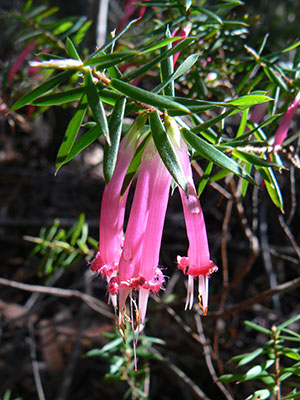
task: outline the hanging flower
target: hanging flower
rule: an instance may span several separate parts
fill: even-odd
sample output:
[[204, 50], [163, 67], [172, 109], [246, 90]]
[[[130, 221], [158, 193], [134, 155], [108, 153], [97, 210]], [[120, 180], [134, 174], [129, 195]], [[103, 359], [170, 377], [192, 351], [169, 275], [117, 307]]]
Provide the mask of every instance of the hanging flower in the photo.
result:
[[181, 137], [177, 124], [173, 119], [168, 118], [166, 122], [167, 130], [171, 138], [173, 138], [175, 148], [183, 169], [187, 182], [187, 190], [186, 194], [180, 187], [179, 190], [182, 202], [189, 245], [187, 257], [178, 256], [177, 259], [178, 268], [182, 270], [188, 277], [188, 284], [187, 297], [185, 307], [191, 309], [194, 301], [194, 279], [198, 276], [198, 293], [199, 303], [205, 315], [207, 311], [208, 301], [208, 282], [210, 275], [218, 269], [210, 259], [210, 255], [205, 224], [204, 218], [200, 203], [195, 189], [187, 146]]
[[110, 299], [116, 308], [116, 295], [117, 291], [114, 277], [117, 275], [118, 267], [123, 244], [123, 230], [124, 216], [129, 187], [121, 197], [121, 192], [124, 179], [129, 165], [136, 149], [138, 137], [138, 132], [145, 122], [145, 116], [137, 118], [128, 132], [121, 142], [115, 169], [114, 173], [108, 185], [106, 185], [103, 194], [101, 208], [99, 234], [99, 250], [92, 264], [91, 270], [107, 280], [109, 288]]
[[[172, 34], [172, 38], [178, 36], [183, 38], [178, 40], [174, 42], [173, 45], [173, 47], [177, 44], [179, 43], [186, 38], [187, 38], [191, 30], [192, 26], [190, 23], [187, 23], [183, 28], [179, 29], [179, 28], [174, 30]], [[175, 67], [175, 65], [180, 54], [180, 52], [177, 52], [177, 53], [173, 55], [173, 64]]]
[[275, 134], [274, 142], [272, 147], [276, 148], [276, 146], [281, 146], [284, 141], [286, 137], [292, 120], [294, 116], [300, 101], [300, 93], [299, 91], [297, 95], [289, 106], [277, 130]]
[[136, 186], [135, 192], [125, 236], [124, 244], [119, 264], [119, 272], [117, 280], [119, 287], [119, 326], [123, 323], [124, 316], [126, 313], [126, 300], [129, 295], [131, 298], [132, 290], [139, 291], [139, 319], [144, 323], [149, 292], [158, 292], [163, 282], [163, 275], [158, 267], [161, 239], [168, 200], [171, 177], [156, 151], [153, 141], [151, 139], [144, 151]]

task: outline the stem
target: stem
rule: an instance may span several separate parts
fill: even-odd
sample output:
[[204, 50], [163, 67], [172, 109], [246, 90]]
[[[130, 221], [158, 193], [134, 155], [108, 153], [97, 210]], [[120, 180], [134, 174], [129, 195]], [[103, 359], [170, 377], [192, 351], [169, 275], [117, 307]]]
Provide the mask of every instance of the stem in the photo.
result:
[[281, 392], [280, 374], [280, 355], [277, 348], [279, 331], [278, 332], [275, 326], [272, 327], [272, 328], [274, 343], [275, 364], [275, 379], [276, 385], [274, 389], [276, 396], [276, 400], [281, 400]]

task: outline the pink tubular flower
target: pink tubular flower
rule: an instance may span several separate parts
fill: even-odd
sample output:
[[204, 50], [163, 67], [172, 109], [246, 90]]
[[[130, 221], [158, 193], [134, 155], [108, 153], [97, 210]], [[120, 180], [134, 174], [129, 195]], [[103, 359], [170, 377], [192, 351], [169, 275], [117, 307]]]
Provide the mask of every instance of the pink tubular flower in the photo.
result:
[[300, 93], [299, 91], [296, 97], [295, 97], [293, 101], [289, 106], [277, 130], [275, 134], [274, 142], [273, 144], [274, 148], [277, 146], [281, 146], [285, 139], [290, 125], [298, 106], [300, 101]]
[[151, 140], [145, 148], [136, 186], [135, 192], [125, 236], [124, 245], [119, 265], [119, 274], [118, 278], [119, 288], [119, 326], [123, 321], [123, 317], [126, 311], [125, 303], [128, 296], [131, 295], [132, 290], [139, 290], [139, 319], [144, 323], [148, 297], [150, 291], [156, 292], [160, 289], [163, 282], [163, 276], [158, 266], [161, 239], [165, 215], [168, 201], [170, 184], [171, 177], [161, 160], [155, 148], [154, 144]]
[[[194, 297], [194, 278], [199, 277], [198, 291], [199, 303], [205, 315], [207, 311], [208, 301], [208, 280], [210, 275], [218, 269], [210, 259], [210, 255], [204, 218], [198, 197], [195, 189], [187, 146], [180, 136], [176, 122], [171, 119], [166, 120], [167, 130], [173, 138], [177, 136], [179, 138], [180, 146], [179, 148], [175, 142], [174, 146], [183, 169], [187, 182], [187, 194], [180, 187], [179, 190], [182, 202], [188, 239], [189, 240], [188, 257], [177, 257], [178, 268], [188, 275], [188, 288], [185, 308], [192, 308]], [[200, 296], [202, 301], [200, 303]]]
[[[175, 29], [172, 34], [172, 37], [178, 36], [183, 38], [182, 39], [178, 39], [180, 40], [174, 42], [173, 45], [174, 46], [179, 43], [184, 39], [187, 38], [191, 30], [192, 25], [189, 23], [182, 28], [180, 29]], [[175, 67], [175, 65], [180, 54], [180, 52], [177, 52], [177, 53], [173, 55], [173, 64]]]
[[[118, 32], [122, 29], [132, 15], [134, 14], [138, 7], [137, 7], [135, 3], [138, 2], [135, 0], [128, 0], [125, 2], [124, 11], [125, 11], [124, 15], [119, 23]], [[144, 16], [146, 10], [146, 6], [145, 6], [140, 7], [140, 8], [138, 17], [141, 18]], [[149, 0], [144, 0], [147, 1]]]
[[126, 191], [121, 198], [121, 192], [124, 179], [129, 165], [135, 152], [137, 141], [136, 134], [140, 127], [145, 121], [144, 117], [137, 119], [132, 126], [127, 134], [123, 139], [120, 145], [117, 161], [114, 173], [108, 185], [105, 187], [102, 199], [100, 220], [99, 237], [99, 250], [92, 264], [91, 270], [99, 274], [107, 280], [109, 289], [110, 299], [116, 308], [116, 296], [117, 290], [115, 282], [115, 277], [117, 273], [123, 242], [123, 227], [126, 202], [129, 188]]

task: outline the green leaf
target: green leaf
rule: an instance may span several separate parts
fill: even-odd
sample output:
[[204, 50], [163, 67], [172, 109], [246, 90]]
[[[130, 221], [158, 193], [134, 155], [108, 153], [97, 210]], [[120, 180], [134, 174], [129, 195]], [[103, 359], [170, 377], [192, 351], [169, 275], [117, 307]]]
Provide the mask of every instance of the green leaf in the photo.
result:
[[236, 135], [236, 139], [244, 134], [247, 122], [247, 118], [249, 110], [248, 108], [243, 111], [241, 120], [238, 131]]
[[130, 81], [138, 77], [143, 75], [146, 72], [151, 69], [164, 59], [180, 51], [189, 44], [196, 40], [193, 38], [188, 38], [183, 40], [172, 48], [172, 49], [164, 51], [164, 52], [155, 58], [152, 59], [141, 67], [136, 69], [136, 70], [128, 73], [124, 75], [123, 79], [127, 81]]
[[300, 360], [300, 356], [299, 351], [298, 349], [294, 349], [286, 348], [283, 350], [283, 354], [287, 357], [291, 359], [299, 361]]
[[82, 212], [79, 217], [77, 223], [73, 225], [74, 231], [72, 234], [70, 241], [71, 246], [74, 246], [82, 231], [82, 228], [85, 221], [85, 216]]
[[257, 365], [251, 368], [251, 369], [247, 371], [242, 380], [243, 381], [247, 381], [252, 380], [256, 378], [261, 374], [263, 370], [261, 366], [259, 365]]
[[64, 163], [64, 161], [70, 153], [72, 147], [77, 136], [82, 122], [86, 112], [86, 97], [87, 96], [83, 95], [79, 103], [75, 113], [69, 123], [67, 129], [65, 133], [64, 139], [60, 147], [57, 155], [56, 164], [56, 174], [60, 168]]
[[31, 102], [32, 105], [41, 106], [50, 106], [61, 105], [66, 103], [75, 101], [80, 99], [84, 91], [84, 87], [79, 87], [81, 88], [77, 88], [51, 94], [42, 96]]
[[252, 352], [244, 355], [244, 357], [239, 361], [238, 366], [246, 365], [246, 364], [250, 362], [256, 358], [264, 352], [264, 349], [262, 348], [258, 348]]
[[104, 156], [104, 162], [103, 167], [106, 184], [108, 184], [113, 174], [115, 168], [119, 146], [122, 130], [122, 125], [123, 121], [126, 102], [126, 97], [120, 97], [116, 102], [115, 106], [109, 120], [109, 129], [110, 133], [111, 145], [105, 143]]
[[124, 61], [129, 59], [130, 58], [139, 54], [137, 51], [133, 50], [125, 50], [127, 51], [114, 52], [116, 53], [100, 55], [86, 60], [85, 59], [84, 65], [87, 66], [97, 66], [97, 68], [101, 68], [102, 69], [110, 67]]
[[79, 61], [81, 61], [81, 59], [79, 55], [75, 46], [70, 38], [68, 37], [66, 41], [66, 47], [67, 53], [70, 57]]
[[88, 30], [92, 24], [92, 21], [86, 21], [76, 33], [72, 35], [72, 39], [74, 44], [78, 46], [86, 36], [86, 34]]
[[114, 375], [118, 372], [124, 363], [125, 361], [124, 357], [116, 357], [116, 359], [111, 363], [110, 367], [109, 374]]
[[205, 170], [200, 182], [198, 186], [198, 197], [200, 197], [207, 184], [209, 180], [210, 174], [212, 170], [213, 166], [213, 162], [209, 162]]
[[267, 335], [272, 335], [272, 331], [268, 329], [254, 323], [246, 320], [245, 322], [244, 320], [244, 325], [250, 328], [251, 329], [261, 333], [263, 333]]
[[275, 84], [280, 86], [285, 92], [288, 92], [288, 87], [284, 80], [280, 77], [280, 75], [273, 70], [273, 69], [266, 66], [263, 69], [266, 75], [270, 80], [270, 81], [275, 83]]
[[251, 164], [256, 166], [256, 165], [264, 167], [273, 167], [280, 168], [281, 166], [277, 164], [259, 156], [255, 154], [250, 153], [239, 150], [232, 150], [232, 155], [238, 158]]
[[152, 52], [158, 49], [162, 49], [163, 47], [167, 47], [168, 50], [172, 48], [173, 47], [168, 45], [170, 45], [174, 42], [182, 39], [182, 37], [172, 37], [168, 36], [166, 37], [168, 38], [164, 39], [158, 43], [155, 44], [141, 51], [141, 53], [147, 53]]
[[78, 154], [96, 140], [101, 134], [99, 127], [98, 128], [98, 125], [91, 129], [85, 134], [75, 143], [67, 157], [62, 161], [62, 165], [70, 161]]
[[221, 376], [220, 375], [219, 380], [224, 383], [228, 383], [236, 381], [238, 381], [244, 376], [240, 374], [225, 374]]
[[101, 134], [105, 137], [107, 143], [110, 145], [110, 141], [109, 130], [106, 116], [102, 101], [99, 97], [96, 86], [93, 81], [93, 78], [91, 72], [87, 72], [85, 75], [85, 80], [86, 86], [85, 86], [88, 103], [91, 109], [94, 119], [97, 123], [100, 129]]
[[249, 95], [245, 95], [233, 100], [227, 101], [227, 105], [231, 105], [239, 107], [250, 107], [254, 105], [263, 103], [274, 100], [270, 97], [265, 95], [259, 94], [251, 94]]
[[[249, 182], [245, 180], [242, 181], [241, 194], [241, 198], [244, 199], [246, 195], [248, 187], [249, 187]], [[251, 174], [252, 166], [252, 165], [248, 163], [247, 165], [246, 163], [245, 170], [250, 174]]]
[[31, 103], [33, 101], [47, 92], [56, 86], [60, 84], [70, 78], [74, 71], [65, 71], [56, 75], [33, 90], [25, 95], [12, 106], [11, 110], [14, 111], [19, 109], [26, 105]]
[[29, 10], [32, 4], [33, 0], [27, 0], [23, 8], [23, 14], [27, 13]]
[[226, 169], [242, 178], [246, 179], [255, 184], [255, 182], [251, 176], [239, 165], [232, 159], [217, 149], [212, 145], [201, 138], [186, 128], [182, 128], [182, 133], [185, 139], [193, 149], [194, 149], [203, 157], [207, 159], [222, 168]]
[[282, 50], [280, 51], [283, 52], [287, 52], [299, 46], [300, 46], [300, 41], [298, 41], [296, 42], [291, 45], [290, 45]]
[[252, 396], [247, 398], [247, 399], [252, 400], [264, 400], [270, 397], [271, 396], [271, 392], [267, 389], [262, 389], [255, 391], [253, 395]]
[[291, 318], [290, 318], [281, 324], [277, 327], [277, 331], [278, 329], [279, 331], [291, 324], [299, 320], [300, 318], [300, 314], [297, 314], [297, 315]]
[[109, 86], [132, 99], [147, 104], [164, 109], [170, 110], [181, 111], [187, 113], [191, 113], [186, 107], [167, 98], [147, 91], [143, 89], [139, 88], [117, 79], [112, 79]]
[[282, 397], [281, 400], [299, 399], [300, 397], [300, 391], [294, 392], [296, 391], [292, 391], [289, 395]]
[[123, 341], [122, 337], [119, 337], [114, 340], [110, 342], [105, 345], [100, 349], [95, 349], [91, 350], [86, 353], [86, 357], [97, 357], [102, 355], [115, 349], [119, 347], [119, 346]]
[[97, 55], [101, 53], [111, 46], [114, 46], [115, 42], [128, 30], [131, 26], [132, 25], [140, 20], [140, 17], [129, 22], [129, 24], [119, 33], [110, 41], [103, 47], [97, 50], [90, 55], [88, 59], [90, 59], [97, 56]]
[[155, 112], [150, 113], [149, 118], [152, 136], [157, 149], [159, 153], [161, 158], [172, 176], [179, 186], [186, 192], [186, 179], [174, 149], [171, 143], [168, 138], [167, 134], [157, 111], [153, 111]]
[[220, 24], [221, 25], [223, 25], [223, 21], [217, 14], [210, 11], [206, 8], [201, 7], [197, 7], [197, 8], [200, 12], [204, 14], [208, 17], [214, 20]]
[[[173, 65], [173, 56], [168, 56], [170, 57], [164, 58], [161, 62], [161, 66], [160, 70], [161, 82], [164, 88], [163, 93], [164, 95], [175, 96], [174, 81], [172, 80], [168, 82], [169, 78], [172, 76], [174, 68]], [[165, 35], [169, 40], [171, 36], [171, 34], [168, 26]], [[172, 48], [172, 44], [168, 42], [167, 47], [168, 50]], [[155, 91], [156, 93], [159, 91]]]
[[283, 201], [280, 189], [274, 174], [271, 168], [261, 167], [260, 167], [256, 165], [256, 169], [259, 171], [263, 178], [266, 186], [266, 188], [274, 204], [280, 209], [283, 214], [284, 212], [283, 205]]
[[[157, 93], [168, 86], [169, 84], [173, 82], [188, 71], [196, 62], [199, 56], [200, 55], [194, 54], [190, 56], [176, 69], [176, 71], [170, 75], [166, 79], [162, 81], [162, 84], [158, 86], [155, 90], [155, 93]], [[170, 96], [174, 96], [174, 95], [172, 91], [168, 92], [164, 91], [164, 94]]]

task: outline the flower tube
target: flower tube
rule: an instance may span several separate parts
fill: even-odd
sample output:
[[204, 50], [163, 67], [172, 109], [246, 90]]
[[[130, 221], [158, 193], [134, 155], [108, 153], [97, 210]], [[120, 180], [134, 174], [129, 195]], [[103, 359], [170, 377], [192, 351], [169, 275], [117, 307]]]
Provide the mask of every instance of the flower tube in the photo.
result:
[[[173, 47], [177, 44], [179, 43], [186, 38], [187, 38], [191, 30], [192, 26], [190, 23], [187, 23], [183, 28], [179, 29], [175, 29], [172, 34], [172, 38], [178, 36], [183, 38], [178, 40], [174, 42], [173, 45]], [[174, 67], [180, 54], [180, 51], [173, 55], [173, 65]]]
[[109, 292], [110, 298], [114, 306], [116, 306], [116, 296], [117, 290], [114, 277], [116, 276], [123, 243], [123, 230], [124, 216], [129, 187], [121, 197], [121, 191], [126, 173], [135, 151], [138, 138], [138, 132], [145, 122], [145, 117], [142, 116], [135, 121], [127, 134], [122, 140], [120, 146], [117, 160], [115, 170], [109, 184], [105, 187], [102, 199], [100, 219], [99, 236], [99, 250], [92, 264], [91, 270], [97, 273], [107, 280], [109, 287]]
[[275, 134], [274, 142], [273, 145], [276, 152], [276, 146], [281, 146], [285, 139], [287, 135], [289, 127], [294, 116], [300, 101], [300, 93], [299, 91], [297, 95], [289, 106], [277, 130]]
[[119, 273], [118, 277], [119, 289], [119, 325], [121, 325], [126, 311], [125, 303], [128, 296], [131, 296], [132, 290], [139, 290], [139, 319], [144, 323], [149, 291], [157, 292], [160, 288], [163, 281], [163, 276], [158, 267], [159, 254], [164, 221], [168, 200], [171, 177], [160, 158], [155, 148], [153, 141], [151, 139], [145, 149], [143, 155], [128, 223], [126, 231], [123, 249], [119, 265]]
[[164, 281], [163, 274], [158, 265], [164, 222], [168, 203], [171, 180], [171, 176], [152, 144], [154, 150], [152, 165], [154, 171], [151, 175], [149, 186], [148, 222], [145, 234], [139, 272], [145, 281], [141, 287], [139, 293], [139, 315], [142, 323], [144, 325], [148, 299], [150, 291], [157, 293]]
[[[181, 137], [178, 127], [175, 121], [169, 118], [166, 122], [168, 132], [175, 143], [174, 148], [175, 148], [183, 169], [187, 182], [187, 190], [186, 194], [180, 187], [179, 190], [183, 208], [188, 239], [189, 240], [188, 257], [177, 256], [177, 260], [178, 268], [188, 275], [188, 284], [187, 297], [185, 307], [191, 309], [193, 304], [194, 296], [194, 278], [198, 276], [198, 293], [199, 303], [205, 315], [207, 311], [208, 301], [208, 280], [210, 275], [218, 269], [210, 259], [210, 255], [204, 218], [200, 203], [194, 185], [191, 166], [187, 146]], [[180, 147], [176, 144], [180, 142]]]

